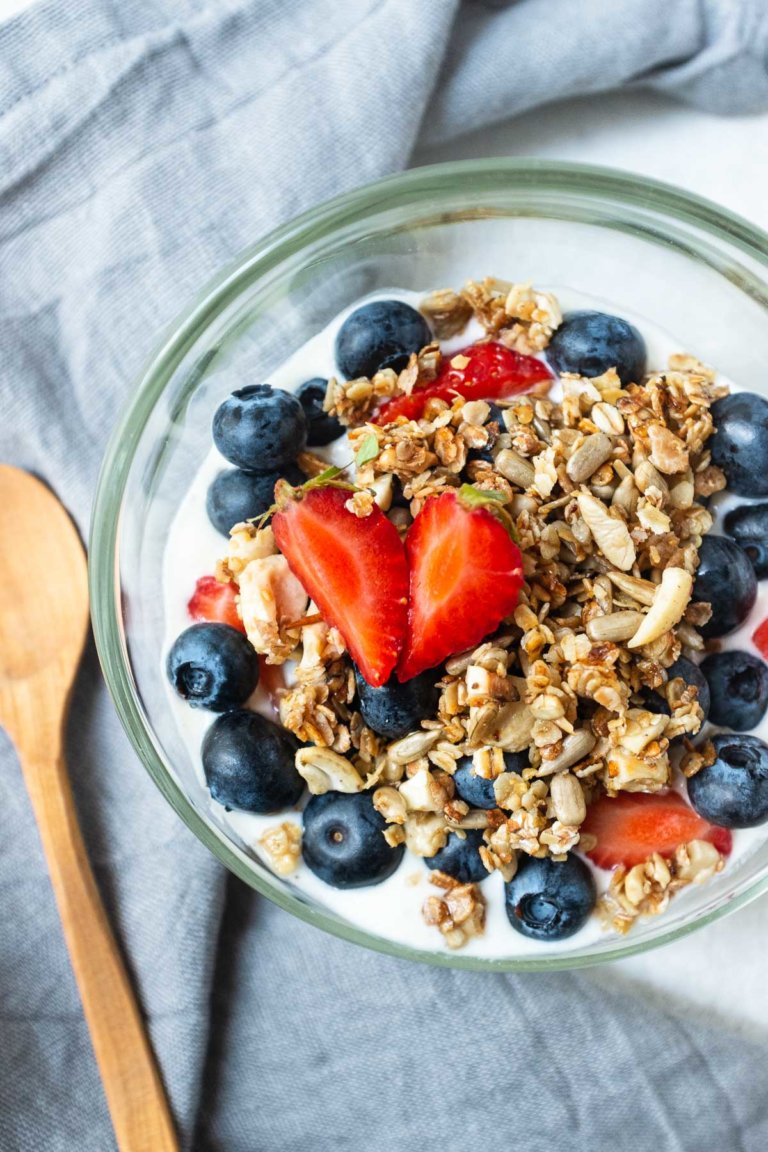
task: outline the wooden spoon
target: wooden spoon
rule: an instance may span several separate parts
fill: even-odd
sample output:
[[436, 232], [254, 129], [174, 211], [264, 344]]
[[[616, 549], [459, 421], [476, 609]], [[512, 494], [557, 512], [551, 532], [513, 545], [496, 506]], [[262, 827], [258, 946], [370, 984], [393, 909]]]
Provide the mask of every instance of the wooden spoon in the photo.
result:
[[0, 466], [0, 722], [16, 745], [34, 812], [120, 1152], [175, 1152], [178, 1146], [166, 1097], [137, 1005], [97, 889], [82, 840], [64, 758], [64, 729], [69, 698], [88, 629], [88, 598], [85, 556], [78, 534], [62, 505], [42, 483], [21, 470]]

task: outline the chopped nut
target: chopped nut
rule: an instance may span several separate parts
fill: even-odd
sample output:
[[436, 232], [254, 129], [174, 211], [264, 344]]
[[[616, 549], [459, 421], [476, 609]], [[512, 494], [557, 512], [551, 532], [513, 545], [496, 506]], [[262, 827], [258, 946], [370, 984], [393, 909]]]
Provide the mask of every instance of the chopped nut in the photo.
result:
[[446, 784], [427, 769], [420, 769], [411, 777], [400, 784], [399, 794], [404, 800], [409, 812], [441, 812], [453, 795], [453, 785], [451, 781], [451, 791], [447, 789]]
[[406, 847], [415, 855], [426, 858], [434, 856], [436, 852], [446, 845], [448, 833], [448, 826], [442, 814], [430, 812], [413, 812], [408, 815], [405, 825]]
[[485, 902], [479, 886], [472, 883], [462, 884], [436, 869], [431, 876], [431, 882], [443, 891], [443, 896], [432, 895], [427, 898], [422, 909], [423, 919], [428, 925], [438, 927], [449, 947], [455, 949], [462, 947], [471, 939], [483, 933], [485, 921]]
[[387, 823], [396, 824], [404, 824], [407, 816], [407, 806], [406, 801], [396, 787], [385, 786], [377, 789], [373, 795], [373, 806], [383, 816]]
[[296, 869], [300, 860], [301, 852], [301, 828], [293, 822], [285, 821], [279, 825], [267, 829], [258, 841], [268, 859], [271, 867], [278, 875], [287, 876]]
[[306, 782], [310, 792], [316, 796], [332, 790], [347, 793], [360, 792], [364, 786], [364, 780], [350, 760], [328, 748], [315, 747], [298, 748], [295, 759], [297, 771]]
[[647, 428], [647, 432], [651, 446], [651, 462], [663, 473], [668, 475], [682, 472], [687, 469], [689, 460], [688, 452], [684, 443], [668, 428], [658, 423], [650, 423]]
[[469, 303], [460, 295], [450, 290], [439, 290], [431, 293], [421, 301], [419, 309], [426, 318], [436, 336], [440, 339], [447, 339], [463, 330], [471, 317], [472, 309]]
[[650, 609], [634, 636], [627, 642], [630, 649], [647, 645], [672, 629], [682, 618], [690, 599], [693, 587], [693, 578], [684, 568], [668, 567], [663, 570], [661, 582], [657, 589]]

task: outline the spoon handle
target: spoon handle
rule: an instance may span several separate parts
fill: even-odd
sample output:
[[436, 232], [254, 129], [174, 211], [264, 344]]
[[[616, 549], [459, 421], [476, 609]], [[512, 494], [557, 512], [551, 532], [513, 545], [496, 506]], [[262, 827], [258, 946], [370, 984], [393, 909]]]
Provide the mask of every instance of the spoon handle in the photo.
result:
[[177, 1152], [178, 1144], [166, 1096], [137, 1004], [94, 879], [80, 831], [64, 757], [55, 748], [52, 755], [18, 749], [30, 798], [33, 806], [70, 957], [80, 995], [120, 1152]]

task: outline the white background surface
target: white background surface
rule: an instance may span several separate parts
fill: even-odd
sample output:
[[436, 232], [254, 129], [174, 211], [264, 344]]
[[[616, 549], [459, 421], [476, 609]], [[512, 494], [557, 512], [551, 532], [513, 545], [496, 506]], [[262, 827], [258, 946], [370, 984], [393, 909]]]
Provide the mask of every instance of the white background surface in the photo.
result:
[[[533, 112], [510, 123], [482, 131], [450, 145], [419, 152], [414, 161], [419, 164], [489, 155], [523, 155], [605, 164], [675, 183], [716, 201], [768, 229], [768, 116], [722, 119], [646, 94], [627, 93], [559, 104]], [[638, 983], [692, 1007], [695, 1011], [752, 1035], [768, 1037], [768, 987], [766, 957], [768, 950], [768, 896], [672, 945], [599, 968], [599, 978], [614, 984]]]
[[[470, 157], [525, 155], [604, 164], [666, 180], [706, 196], [747, 217], [768, 230], [768, 116], [723, 120], [649, 95], [637, 93], [608, 96], [551, 106], [447, 146], [417, 152], [413, 163], [420, 164]], [[613, 984], [640, 984], [654, 989], [665, 1000], [671, 997], [708, 1017], [752, 1035], [768, 1037], [768, 986], [766, 962], [768, 947], [768, 896], [670, 946], [600, 968], [598, 977]], [[29, 6], [31, 0], [0, 0], [0, 21]]]

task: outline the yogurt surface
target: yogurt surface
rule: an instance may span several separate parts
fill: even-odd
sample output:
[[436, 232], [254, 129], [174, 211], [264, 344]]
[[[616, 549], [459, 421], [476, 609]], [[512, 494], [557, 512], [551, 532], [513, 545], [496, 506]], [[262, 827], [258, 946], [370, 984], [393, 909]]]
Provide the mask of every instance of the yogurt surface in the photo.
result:
[[[422, 860], [407, 851], [399, 868], [390, 878], [375, 886], [341, 891], [322, 882], [303, 863], [283, 882], [306, 898], [324, 906], [361, 930], [425, 951], [447, 950], [439, 933], [424, 922], [420, 911], [426, 897], [437, 890], [429, 883], [430, 871]], [[170, 529], [164, 558], [162, 587], [165, 627], [162, 660], [178, 634], [190, 625], [186, 606], [199, 576], [211, 573], [226, 549], [226, 541], [207, 520], [206, 491], [220, 469], [232, 467], [213, 446], [180, 504]], [[556, 954], [594, 941], [605, 932], [595, 914], [576, 936], [559, 942], [538, 942], [512, 930], [504, 908], [504, 884], [500, 874], [494, 873], [481, 883], [486, 902], [485, 934], [471, 939], [460, 954], [494, 959]], [[358, 299], [292, 355], [268, 379], [273, 386], [292, 392], [309, 378], [335, 376], [334, 341], [338, 330], [348, 313], [372, 299], [397, 298], [416, 306], [429, 289], [422, 293], [392, 289]], [[301, 822], [299, 809], [265, 816], [239, 811], [227, 811], [209, 797], [207, 801], [219, 827], [230, 828], [239, 844], [269, 867], [269, 861], [257, 843], [264, 832], [285, 820]], [[203, 785], [204, 781], [200, 752], [202, 738], [217, 714], [190, 707], [175, 694], [163, 675], [169, 706]], [[620, 314], [640, 329], [647, 346], [649, 371], [663, 370], [672, 353], [697, 351], [682, 347], [669, 332], [624, 309]], [[750, 639], [758, 623], [768, 617], [768, 581], [758, 584], [758, 598], [748, 619], [738, 631], [720, 641], [722, 648], [755, 651]], [[733, 832], [733, 850], [725, 865], [726, 874], [765, 840], [768, 832], [760, 827]], [[613, 312], [612, 303], [554, 285], [547, 288], [557, 296], [564, 312], [584, 307]], [[344, 438], [328, 446], [311, 450], [340, 466], [352, 464], [352, 452]], [[730, 507], [748, 502], [725, 493], [714, 497], [709, 508], [715, 518], [712, 532], [721, 532], [721, 520]], [[449, 353], [478, 339], [484, 333], [474, 319], [458, 337], [440, 342], [442, 350]], [[277, 720], [270, 698], [260, 686], [249, 705]], [[611, 873], [591, 866], [600, 892], [607, 888]], [[695, 893], [687, 889], [674, 896], [674, 908], [681, 908]], [[768, 717], [753, 732], [768, 742]], [[684, 782], [677, 778], [675, 786], [684, 793]], [[738, 385], [719, 375], [736, 392]], [[560, 398], [556, 382], [550, 396]], [[718, 731], [708, 724], [703, 732]]]

